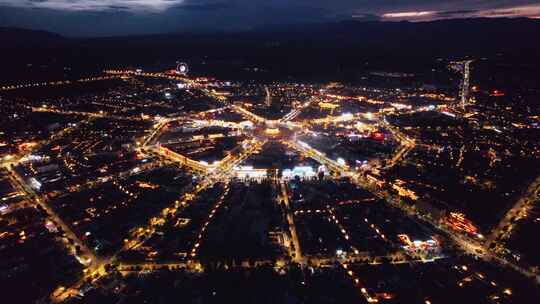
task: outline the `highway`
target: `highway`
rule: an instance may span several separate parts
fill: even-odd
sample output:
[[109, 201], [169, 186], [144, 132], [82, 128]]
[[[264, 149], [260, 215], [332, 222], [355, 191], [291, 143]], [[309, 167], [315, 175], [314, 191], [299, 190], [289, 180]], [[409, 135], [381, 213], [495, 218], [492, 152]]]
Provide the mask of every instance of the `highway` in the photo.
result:
[[228, 175], [232, 172], [232, 170], [252, 154], [257, 151], [261, 149], [267, 141], [266, 139], [253, 139], [245, 144], [248, 146], [243, 147], [241, 151], [237, 151], [237, 153], [221, 161], [218, 166], [216, 171], [209, 172], [215, 175], [215, 173]]
[[204, 174], [208, 173], [209, 166], [197, 161], [191, 159], [162, 146], [147, 146], [146, 149], [159, 155], [169, 160], [170, 161], [179, 165], [180, 168], [185, 166], [191, 169], [196, 172]]
[[363, 114], [357, 113], [356, 115], [352, 115], [352, 114], [348, 115], [330, 116], [324, 117], [326, 118], [321, 118], [310, 120], [309, 119], [309, 124], [324, 124], [335, 123], [352, 121], [357, 119]]
[[236, 112], [240, 114], [249, 120], [253, 121], [257, 123], [266, 123], [267, 119], [266, 119], [247, 110], [242, 107], [234, 105], [233, 108]]
[[67, 85], [75, 83], [81, 83], [85, 82], [98, 81], [115, 79], [119, 79], [121, 76], [114, 75], [112, 76], [102, 76], [82, 78], [77, 80], [62, 80], [45, 82], [37, 83], [30, 83], [15, 85], [8, 85], [0, 87], [0, 91], [8, 91], [20, 89], [31, 88], [43, 87], [48, 86], [54, 86]]
[[163, 119], [153, 126], [153, 129], [150, 134], [139, 141], [137, 142], [142, 143], [142, 146], [152, 146], [159, 137], [161, 134], [163, 127], [173, 120]]
[[[332, 267], [337, 263], [356, 266], [363, 265], [380, 265], [384, 263], [396, 265], [424, 263], [431, 263], [445, 258], [435, 258], [430, 260], [416, 259], [395, 259], [394, 255], [379, 256], [351, 255], [351, 256], [338, 258], [334, 256], [325, 257], [315, 256], [306, 256], [304, 260], [309, 260], [311, 265]], [[118, 263], [118, 270], [122, 273], [148, 273], [165, 269], [184, 271], [195, 273], [199, 273], [204, 270], [202, 264], [196, 259], [192, 258], [184, 261], [145, 262], [137, 263]], [[236, 264], [236, 267], [247, 268], [252, 268], [264, 265], [270, 265], [278, 268], [282, 266], [287, 266], [287, 261], [282, 259], [275, 261], [262, 259], [258, 260], [248, 259], [250, 260], [240, 261]]]
[[[100, 267], [102, 261], [95, 255], [93, 251], [88, 248], [62, 219], [46, 202], [44, 198], [40, 198], [36, 192], [30, 187], [26, 183], [23, 178], [19, 176], [16, 172], [9, 167], [6, 167], [10, 174], [13, 184], [26, 194], [29, 200], [42, 207], [46, 212], [53, 222], [60, 226], [66, 235], [67, 238], [73, 240], [76, 246], [78, 246], [82, 254], [79, 255], [87, 266], [92, 270], [94, 270]], [[77, 251], [73, 248], [71, 248], [72, 253]]]
[[506, 213], [497, 226], [487, 238], [486, 245], [489, 249], [494, 244], [502, 242], [510, 237], [515, 227], [512, 221], [516, 221], [527, 216], [528, 212], [540, 199], [540, 176], [538, 176], [530, 185], [523, 195], [518, 200], [510, 210]]
[[398, 150], [394, 155], [386, 164], [383, 169], [388, 169], [394, 166], [398, 163], [403, 159], [404, 159], [407, 154], [413, 149], [414, 149], [415, 145], [407, 144], [402, 144]]
[[78, 111], [60, 110], [49, 107], [32, 107], [32, 112], [39, 112], [52, 113], [66, 115], [75, 115], [84, 116], [92, 118], [107, 118], [119, 120], [140, 121], [150, 120], [152, 118], [144, 118], [140, 116], [131, 117], [125, 116], [121, 116], [108, 113], [101, 111], [97, 113], [91, 112], [82, 112]]
[[324, 165], [330, 170], [343, 176], [349, 176], [350, 174], [346, 165], [342, 165], [331, 159], [325, 156], [324, 154], [317, 150], [302, 142], [296, 141], [287, 141], [286, 144], [290, 147], [296, 150], [302, 154], [310, 158], [314, 159], [323, 165]]
[[290, 206], [289, 197], [286, 184], [282, 179], [278, 185], [280, 189], [278, 196], [278, 200], [285, 205], [286, 212], [286, 216], [289, 228], [290, 233], [294, 247], [294, 253], [293, 260], [301, 265], [304, 265], [304, 261], [297, 233], [296, 226], [294, 220], [294, 216]]
[[280, 123], [283, 123], [294, 120], [301, 112], [304, 109], [310, 106], [313, 101], [313, 99], [310, 100], [302, 104], [298, 107], [294, 109], [279, 120]]
[[206, 221], [201, 228], [198, 235], [193, 247], [192, 248], [190, 252], [190, 256], [193, 258], [196, 257], [197, 253], [205, 235], [205, 233], [209, 225], [217, 211], [218, 211], [229, 192], [230, 188], [228, 183], [226, 183], [224, 187], [224, 191], [216, 201], [210, 212], [207, 217]]

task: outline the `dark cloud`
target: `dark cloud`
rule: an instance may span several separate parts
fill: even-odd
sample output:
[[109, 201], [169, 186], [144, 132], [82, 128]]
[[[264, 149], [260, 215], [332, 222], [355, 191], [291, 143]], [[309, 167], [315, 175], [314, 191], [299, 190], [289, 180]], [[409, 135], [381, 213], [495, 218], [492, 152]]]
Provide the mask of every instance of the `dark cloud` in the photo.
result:
[[193, 11], [211, 11], [227, 9], [231, 8], [235, 6], [235, 4], [229, 1], [230, 2], [225, 2], [203, 3], [195, 3], [181, 4], [177, 6], [173, 8], [184, 10]]
[[[351, 17], [356, 20], [369, 21], [377, 21], [381, 20], [381, 17], [379, 15], [367, 13], [358, 13], [351, 15]], [[342, 19], [346, 19], [346, 15], [339, 15], [343, 18], [339, 18]]]
[[[108, 8], [112, 10], [129, 10], [130, 8], [129, 6], [115, 5], [109, 5]], [[39, 0], [41, 1], [43, 0]]]
[[504, 16], [514, 16], [519, 12], [515, 10], [507, 10], [501, 11], [495, 10], [493, 11], [488, 11], [484, 13], [483, 12], [483, 16], [487, 17], [491, 16], [495, 16], [499, 17]]
[[13, 26], [53, 31], [68, 35], [94, 35], [143, 34], [164, 32], [207, 31], [232, 31], [277, 24], [283, 25], [310, 22], [323, 22], [350, 19], [370, 21], [375, 20], [386, 20], [397, 21], [402, 20], [419, 21], [448, 18], [510, 16], [540, 16], [540, 1], [520, 0], [453, 0], [449, 1], [431, 0], [244, 0], [0, 0], [0, 26]]
[[455, 10], [453, 11], [445, 11], [437, 12], [436, 15], [440, 17], [461, 17], [466, 16], [472, 14], [474, 14], [478, 12], [478, 10]]

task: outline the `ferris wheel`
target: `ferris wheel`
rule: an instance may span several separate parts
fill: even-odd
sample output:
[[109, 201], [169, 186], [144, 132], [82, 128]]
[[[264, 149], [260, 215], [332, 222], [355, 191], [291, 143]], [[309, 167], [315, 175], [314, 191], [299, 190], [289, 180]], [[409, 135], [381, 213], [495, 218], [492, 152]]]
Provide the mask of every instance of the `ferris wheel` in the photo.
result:
[[177, 62], [176, 72], [179, 74], [185, 75], [189, 72], [189, 68], [187, 64], [183, 62]]

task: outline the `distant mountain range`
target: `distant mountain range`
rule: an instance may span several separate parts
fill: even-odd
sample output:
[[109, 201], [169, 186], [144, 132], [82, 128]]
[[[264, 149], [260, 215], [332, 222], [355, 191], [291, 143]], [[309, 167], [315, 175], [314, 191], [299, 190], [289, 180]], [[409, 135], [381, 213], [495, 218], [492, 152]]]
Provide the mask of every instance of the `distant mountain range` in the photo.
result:
[[231, 33], [185, 34], [168, 34], [79, 39], [75, 38], [66, 38], [54, 33], [14, 28], [0, 28], [1, 48], [74, 46], [98, 44], [109, 44], [116, 47], [128, 42], [130, 47], [152, 44], [159, 45], [180, 46], [206, 44], [229, 46], [250, 44], [271, 47], [309, 43], [311, 47], [333, 47], [358, 47], [362, 49], [379, 48], [394, 50], [405, 49], [427, 49], [434, 52], [447, 50], [460, 52], [494, 50], [510, 50], [518, 48], [537, 48], [540, 44], [540, 20], [523, 18], [475, 18], [473, 19], [454, 19], [425, 22], [346, 21], [321, 24], [305, 24], [286, 26], [261, 27], [250, 31]]
[[229, 64], [245, 63], [265, 67], [278, 67], [283, 72], [299, 71], [310, 73], [356, 69], [369, 60], [371, 65], [375, 62], [381, 62], [389, 66], [406, 65], [417, 65], [419, 61], [427, 59], [431, 61], [435, 58], [462, 58], [466, 56], [491, 56], [501, 53], [523, 61], [540, 62], [540, 20], [523, 18], [476, 18], [472, 19], [454, 19], [424, 22], [345, 21], [321, 24], [305, 24], [286, 26], [263, 27], [244, 32], [193, 34], [178, 33], [100, 38], [68, 38], [49, 32], [7, 28], [0, 28], [0, 48], [5, 55], [0, 59], [3, 66], [17, 72], [22, 64], [32, 63], [76, 67], [86, 69], [89, 65], [98, 68], [127, 65], [154, 66], [162, 65], [169, 67], [178, 59], [194, 62], [220, 62]]
[[12, 28], [0, 27], [0, 41], [2, 41], [0, 48], [8, 48], [31, 47], [44, 47], [64, 45], [68, 44], [69, 40], [58, 34], [45, 31], [32, 30], [16, 28]]

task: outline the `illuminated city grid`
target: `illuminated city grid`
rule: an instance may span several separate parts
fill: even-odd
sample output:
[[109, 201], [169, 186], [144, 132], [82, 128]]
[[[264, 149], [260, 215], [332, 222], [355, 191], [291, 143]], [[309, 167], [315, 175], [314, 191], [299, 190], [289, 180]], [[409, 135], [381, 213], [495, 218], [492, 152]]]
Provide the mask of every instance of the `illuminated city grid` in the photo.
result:
[[[439, 163], [446, 159], [467, 184], [487, 190], [497, 187], [489, 176], [499, 171], [508, 155], [534, 153], [534, 147], [521, 146], [518, 152], [496, 148], [500, 142], [512, 148], [514, 139], [493, 124], [467, 130], [472, 136], [465, 139], [454, 128], [416, 128], [418, 120], [434, 120], [445, 126], [466, 122], [472, 124], [485, 114], [477, 109], [469, 91], [471, 61], [449, 63], [462, 79], [458, 97], [439, 92], [348, 87], [338, 84], [317, 85], [296, 83], [246, 84], [187, 76], [188, 66], [180, 62], [176, 71], [149, 73], [139, 70], [106, 70], [102, 76], [74, 81], [62, 81], [1, 87], [2, 92], [46, 88], [60, 91], [69, 86], [110, 82], [110, 88], [96, 90], [106, 92], [85, 95], [84, 102], [69, 97], [25, 98], [4, 105], [40, 121], [50, 121], [47, 133], [31, 130], [14, 130], [2, 144], [2, 181], [9, 190], [2, 194], [1, 212], [16, 226], [18, 213], [32, 209], [23, 217], [35, 219], [32, 225], [14, 232], [0, 231], [0, 237], [23, 244], [46, 230], [56, 236], [45, 241], [58, 244], [58, 251], [76, 259], [70, 281], [57, 280], [49, 297], [54, 303], [82, 297], [92, 289], [103, 288], [113, 272], [126, 276], [167, 270], [201, 273], [211, 267], [257, 267], [265, 264], [279, 273], [291, 272], [292, 265], [307, 273], [332, 266], [364, 302], [392, 303], [393, 298], [412, 303], [441, 303], [441, 287], [427, 277], [442, 276], [454, 294], [464, 295], [476, 290], [474, 303], [509, 303], [519, 287], [512, 280], [497, 282], [489, 265], [502, 264], [533, 280], [539, 280], [538, 267], [527, 267], [513, 259], [507, 248], [517, 218], [525, 218], [535, 207], [539, 178], [506, 214], [490, 222], [482, 222], [483, 207], [465, 209], [462, 201], [453, 201], [447, 193], [464, 189], [444, 189], [448, 180], [440, 180]], [[408, 269], [402, 275], [411, 279], [411, 288], [426, 286], [420, 294], [411, 297], [398, 283], [378, 284], [384, 272], [414, 266], [417, 273], [427, 273], [421, 280]], [[484, 168], [473, 168], [469, 158], [483, 151]], [[494, 191], [489, 193], [492, 203], [500, 199]], [[424, 100], [417, 103], [399, 102], [409, 98]]]

